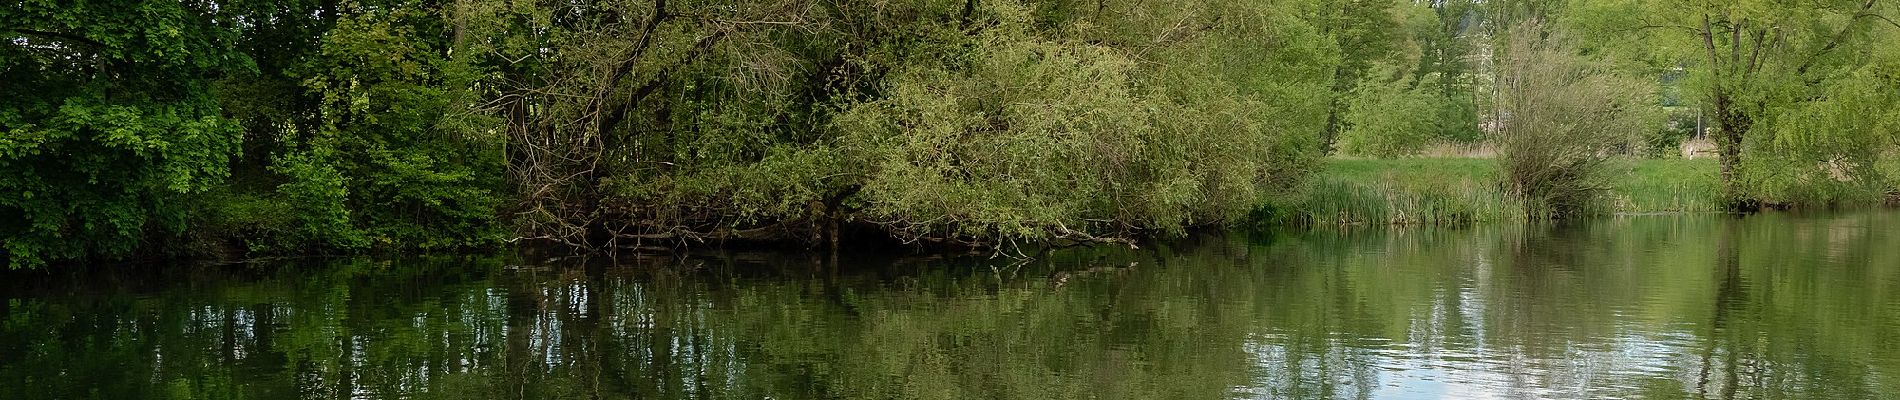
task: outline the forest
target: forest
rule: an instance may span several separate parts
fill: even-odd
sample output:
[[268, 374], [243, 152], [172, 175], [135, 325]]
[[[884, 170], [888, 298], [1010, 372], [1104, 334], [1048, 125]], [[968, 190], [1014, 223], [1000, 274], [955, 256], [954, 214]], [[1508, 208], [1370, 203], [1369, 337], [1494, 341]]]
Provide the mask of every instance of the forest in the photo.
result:
[[1206, 227], [1560, 220], [1623, 212], [1747, 212], [1761, 209], [1876, 206], [1900, 197], [1900, 40], [1900, 4], [1878, 0], [1182, 0], [13, 0], [0, 11], [0, 259], [14, 270], [76, 262], [176, 256], [235, 259], [260, 255], [449, 250], [535, 244], [584, 249], [643, 248], [754, 241], [836, 248], [858, 242], [1002, 249], [1038, 244], [1124, 243]]

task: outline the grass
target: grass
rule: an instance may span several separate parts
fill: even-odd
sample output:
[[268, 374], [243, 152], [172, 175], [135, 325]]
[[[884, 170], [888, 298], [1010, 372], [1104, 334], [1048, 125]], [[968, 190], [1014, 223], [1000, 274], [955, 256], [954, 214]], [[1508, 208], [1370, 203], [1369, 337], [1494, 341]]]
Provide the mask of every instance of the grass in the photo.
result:
[[1611, 192], [1615, 210], [1620, 213], [1653, 213], [1718, 212], [1723, 211], [1720, 196], [1719, 163], [1712, 159], [1651, 159], [1626, 162], [1626, 166], [1611, 172], [1613, 176]]
[[[1415, 158], [1407, 159], [1332, 159], [1298, 194], [1269, 206], [1265, 221], [1271, 223], [1316, 225], [1419, 224], [1464, 224], [1524, 219], [1522, 203], [1503, 191], [1497, 160], [1482, 158]], [[1609, 211], [1625, 214], [1699, 212], [1720, 212], [1715, 162], [1711, 160], [1658, 159], [1625, 161], [1613, 164], [1609, 172], [1611, 183]]]

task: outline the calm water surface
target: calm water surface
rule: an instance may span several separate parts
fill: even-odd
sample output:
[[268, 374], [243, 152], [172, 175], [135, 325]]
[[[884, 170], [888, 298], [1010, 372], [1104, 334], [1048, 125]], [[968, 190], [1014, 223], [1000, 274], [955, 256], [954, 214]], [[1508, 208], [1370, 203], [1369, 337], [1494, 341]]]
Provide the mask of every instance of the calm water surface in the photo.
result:
[[826, 256], [796, 252], [713, 252], [677, 257], [534, 261], [488, 257], [291, 261], [264, 265], [148, 268], [135, 272], [59, 272], [0, 281], [0, 398], [194, 398], [987, 399], [1458, 398], [1880, 398], [1900, 395], [1900, 212], [1821, 215], [1630, 217], [1565, 227], [1377, 230], [1309, 233], [1205, 235], [1141, 250], [1087, 249], [1052, 252], [1029, 262], [973, 257]]

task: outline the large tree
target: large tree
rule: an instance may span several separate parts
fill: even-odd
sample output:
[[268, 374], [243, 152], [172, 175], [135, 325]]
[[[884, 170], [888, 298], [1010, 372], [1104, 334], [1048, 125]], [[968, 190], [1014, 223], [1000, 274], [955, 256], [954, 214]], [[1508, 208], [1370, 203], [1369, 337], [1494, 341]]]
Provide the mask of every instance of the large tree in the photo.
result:
[[211, 2], [149, 1], [28, 1], [10, 3], [0, 15], [0, 64], [0, 118], [0, 256], [9, 259], [12, 267], [31, 267], [50, 259], [73, 259], [95, 254], [121, 256], [141, 247], [150, 228], [181, 231], [186, 214], [181, 198], [223, 182], [229, 159], [238, 153], [240, 127], [223, 115], [214, 95], [214, 83], [226, 76], [249, 70], [253, 65], [236, 47], [240, 21], [231, 13]]
[[1648, 39], [1650, 56], [1690, 67], [1693, 82], [1711, 119], [1720, 158], [1723, 197], [1735, 208], [1753, 208], [1756, 201], [1744, 186], [1743, 163], [1752, 142], [1774, 142], [1775, 127], [1760, 124], [1793, 108], [1830, 98], [1825, 92], [1833, 80], [1855, 79], [1851, 72], [1871, 62], [1867, 49], [1881, 47], [1877, 29], [1897, 27], [1895, 5], [1877, 0], [1829, 0], [1795, 1], [1780, 0], [1668, 1], [1655, 0], [1638, 2], [1582, 1], [1573, 4], [1572, 22], [1593, 28], [1606, 42]]

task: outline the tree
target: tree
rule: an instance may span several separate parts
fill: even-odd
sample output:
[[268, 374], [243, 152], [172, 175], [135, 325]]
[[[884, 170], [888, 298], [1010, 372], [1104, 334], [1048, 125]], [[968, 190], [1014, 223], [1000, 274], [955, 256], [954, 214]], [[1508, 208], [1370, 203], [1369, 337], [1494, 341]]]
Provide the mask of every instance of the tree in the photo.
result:
[[163, 1], [114, 2], [26, 1], [13, 3], [0, 17], [0, 69], [6, 76], [0, 84], [0, 150], [0, 253], [12, 268], [35, 267], [50, 260], [127, 255], [144, 245], [148, 230], [182, 231], [187, 212], [180, 204], [185, 195], [200, 192], [222, 182], [228, 172], [228, 161], [239, 152], [240, 125], [222, 115], [212, 87], [219, 78], [251, 69], [248, 58], [235, 50], [236, 17], [211, 3]]
[[1318, 90], [1326, 83], [1322, 68], [1258, 75], [1282, 64], [1221, 57], [1222, 50], [1247, 49], [1239, 38], [1264, 36], [1282, 43], [1308, 43], [1305, 48], [1287, 46], [1283, 51], [1319, 52], [1310, 31], [1274, 28], [1277, 17], [1260, 9], [1217, 2], [1166, 5], [1174, 10], [1144, 10], [1162, 16], [1159, 23], [1203, 31], [1154, 41], [1153, 35], [1092, 31], [1079, 36], [1103, 35], [1101, 41], [1039, 36], [1006, 8], [996, 9], [997, 24], [983, 31], [968, 55], [971, 65], [921, 65], [901, 71], [891, 82], [886, 98], [852, 107], [836, 121], [845, 147], [852, 150], [862, 172], [861, 215], [908, 239], [951, 239], [965, 241], [1121, 238], [1139, 230], [1177, 231], [1188, 225], [1232, 221], [1254, 208], [1266, 194], [1288, 185], [1311, 156], [1304, 149], [1320, 125], [1281, 127], [1266, 122], [1275, 104], [1318, 115], [1321, 103], [1288, 104], [1301, 98], [1248, 89], [1240, 81]]
[[[1832, 205], [1838, 203], [1865, 203], [1890, 201], [1900, 186], [1900, 163], [1896, 156], [1900, 146], [1900, 52], [1889, 45], [1867, 50], [1864, 61], [1842, 68], [1819, 82], [1816, 86], [1800, 91], [1813, 97], [1771, 109], [1755, 123], [1764, 134], [1752, 145], [1758, 149], [1745, 168], [1745, 182], [1753, 198], [1768, 204]], [[1888, 41], [1900, 39], [1900, 30], [1888, 29], [1875, 33]]]
[[[1336, 109], [1329, 111], [1328, 147], [1350, 154], [1381, 157], [1414, 155], [1433, 143], [1472, 142], [1481, 139], [1477, 119], [1475, 84], [1472, 78], [1470, 56], [1483, 16], [1478, 5], [1464, 0], [1423, 3], [1401, 2], [1377, 10], [1386, 13], [1376, 18], [1332, 21], [1347, 28], [1338, 32], [1358, 35], [1356, 39], [1338, 38], [1344, 58], [1335, 73]], [[1376, 3], [1355, 2], [1343, 11], [1371, 12], [1363, 8]], [[1358, 24], [1376, 25], [1375, 31], [1351, 29]]]
[[600, 18], [557, 28], [545, 86], [529, 90], [533, 113], [515, 131], [511, 168], [524, 190], [524, 235], [584, 246], [727, 239], [835, 240], [838, 223], [855, 223], [907, 239], [999, 243], [1005, 240], [1121, 237], [1140, 231], [1177, 231], [1181, 226], [1229, 221], [1255, 206], [1262, 194], [1288, 186], [1309, 169], [1323, 124], [1325, 92], [1335, 56], [1308, 23], [1276, 6], [1235, 0], [1165, 4], [1135, 1], [1014, 3], [948, 0], [881, 4], [876, 7], [797, 1], [757, 3], [612, 2]]
[[[1773, 141], [1774, 127], [1759, 124], [1785, 108], [1825, 99], [1826, 81], [1853, 76], [1845, 72], [1867, 62], [1866, 54], [1855, 49], [1878, 48], [1874, 29], [1894, 26], [1894, 4], [1871, 0], [1780, 1], [1774, 0], [1702, 1], [1685, 3], [1671, 1], [1621, 2], [1578, 2], [1573, 5], [1582, 24], [1594, 26], [1611, 40], [1636, 40], [1629, 35], [1651, 36], [1655, 56], [1693, 66], [1693, 81], [1712, 120], [1720, 158], [1724, 197], [1735, 209], [1753, 208], [1759, 201], [1747, 192], [1743, 171], [1752, 143]], [[1751, 140], [1757, 136], [1769, 136], [1761, 141]]]
[[[501, 205], [504, 131], [501, 119], [476, 107], [493, 95], [486, 89], [489, 65], [477, 46], [454, 42], [456, 27], [443, 22], [466, 16], [444, 4], [395, 2], [391, 4], [359, 4], [343, 7], [334, 26], [323, 34], [314, 57], [293, 69], [305, 90], [321, 100], [310, 110], [320, 123], [311, 130], [286, 132], [273, 139], [282, 145], [269, 169], [285, 180], [274, 189], [299, 216], [290, 245], [333, 249], [395, 243], [425, 249], [473, 246], [498, 242], [504, 233], [497, 223], [497, 206]], [[461, 32], [464, 37], [486, 32]]]
[[1349, 154], [1385, 158], [1415, 155], [1438, 139], [1438, 118], [1442, 104], [1436, 76], [1428, 77], [1426, 81], [1419, 81], [1410, 74], [1395, 69], [1387, 64], [1372, 69], [1373, 76], [1358, 84], [1346, 101], [1347, 107], [1344, 118], [1346, 128], [1339, 138], [1340, 151]]
[[1390, 0], [1322, 0], [1313, 4], [1313, 21], [1340, 51], [1341, 59], [1335, 66], [1331, 93], [1335, 96], [1328, 112], [1328, 121], [1322, 144], [1324, 152], [1331, 153], [1341, 133], [1348, 129], [1348, 122], [1344, 120], [1349, 107], [1347, 98], [1367, 76], [1367, 72], [1374, 64], [1391, 56], [1402, 37], [1393, 11], [1398, 2]]

